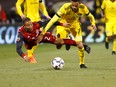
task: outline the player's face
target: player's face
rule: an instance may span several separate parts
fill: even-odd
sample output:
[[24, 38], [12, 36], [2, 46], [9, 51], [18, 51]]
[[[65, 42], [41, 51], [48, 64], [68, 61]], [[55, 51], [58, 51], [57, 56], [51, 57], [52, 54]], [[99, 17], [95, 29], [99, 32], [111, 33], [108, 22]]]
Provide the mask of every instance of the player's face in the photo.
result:
[[74, 12], [78, 12], [78, 8], [80, 4], [79, 2], [75, 2], [71, 1], [71, 7]]
[[32, 32], [33, 30], [33, 23], [30, 21], [28, 21], [24, 23], [24, 29], [28, 32]]

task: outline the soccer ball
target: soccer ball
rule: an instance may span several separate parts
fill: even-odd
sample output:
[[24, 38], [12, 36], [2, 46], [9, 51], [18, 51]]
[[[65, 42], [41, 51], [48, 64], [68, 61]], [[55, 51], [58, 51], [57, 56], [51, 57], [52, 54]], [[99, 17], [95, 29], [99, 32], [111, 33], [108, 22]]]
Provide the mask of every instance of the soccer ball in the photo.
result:
[[64, 66], [64, 60], [63, 59], [59, 57], [55, 57], [52, 61], [51, 64], [54, 69], [58, 70], [63, 68]]

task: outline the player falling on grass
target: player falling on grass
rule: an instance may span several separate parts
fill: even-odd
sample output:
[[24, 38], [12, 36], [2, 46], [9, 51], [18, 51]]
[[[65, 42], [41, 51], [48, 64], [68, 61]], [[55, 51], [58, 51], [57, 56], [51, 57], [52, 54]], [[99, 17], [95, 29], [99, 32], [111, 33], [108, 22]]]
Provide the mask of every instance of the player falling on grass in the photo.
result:
[[[25, 18], [23, 24], [19, 30], [18, 34], [18, 38], [16, 44], [16, 50], [19, 55], [26, 61], [32, 63], [37, 63], [37, 62], [34, 57], [34, 53], [33, 55], [35, 49], [36, 49], [40, 41], [39, 37], [37, 37], [41, 34], [42, 30], [41, 32], [40, 27], [42, 26], [42, 22], [37, 22], [39, 23], [35, 22], [30, 22], [32, 21], [28, 18]], [[57, 38], [54, 36], [49, 32], [45, 33], [41, 41], [41, 42], [46, 43], [50, 43], [58, 45], [59, 44], [69, 44], [70, 41], [70, 45], [72, 45], [76, 46], [76, 42], [70, 39], [63, 39]], [[70, 25], [68, 23], [64, 23], [56, 22], [53, 24], [58, 25], [64, 26], [66, 27]], [[22, 50], [22, 49], [23, 41], [27, 50], [27, 51], [25, 54]]]
[[113, 44], [112, 55], [116, 54], [116, 0], [104, 0], [101, 6], [102, 11], [101, 14], [103, 18], [104, 16], [106, 24], [106, 28], [105, 32], [106, 34], [105, 45], [106, 49], [109, 49], [109, 42], [112, 38], [113, 37], [114, 37]]
[[[17, 11], [19, 15], [20, 15], [22, 19], [25, 19], [27, 17], [31, 19], [33, 21], [31, 22], [36, 22], [41, 21], [41, 16], [39, 12], [41, 10], [46, 17], [47, 19], [51, 19], [50, 16], [49, 17], [47, 10], [46, 12], [46, 8], [43, 3], [42, 0], [17, 0], [16, 5]], [[21, 5], [24, 4], [24, 13], [22, 10]]]
[[[72, 33], [73, 37], [74, 36], [76, 43], [77, 46], [79, 50], [78, 49], [78, 53], [80, 58], [80, 68], [87, 68], [87, 67], [84, 63], [84, 56], [85, 58], [84, 49], [85, 51], [84, 46], [82, 40], [82, 30], [80, 24], [79, 19], [82, 15], [86, 15], [90, 20], [91, 24], [94, 30], [95, 28], [96, 30], [95, 20], [92, 14], [91, 14], [86, 6], [79, 1], [81, 0], [70, 0], [71, 3], [67, 3], [62, 6], [50, 21], [45, 28], [44, 33], [43, 31], [43, 36], [46, 32], [54, 23], [55, 22], [58, 20], [61, 20], [61, 22], [66, 23], [70, 23], [70, 27], [63, 27], [66, 33], [66, 34], [71, 33]], [[42, 35], [41, 36], [42, 38]]]

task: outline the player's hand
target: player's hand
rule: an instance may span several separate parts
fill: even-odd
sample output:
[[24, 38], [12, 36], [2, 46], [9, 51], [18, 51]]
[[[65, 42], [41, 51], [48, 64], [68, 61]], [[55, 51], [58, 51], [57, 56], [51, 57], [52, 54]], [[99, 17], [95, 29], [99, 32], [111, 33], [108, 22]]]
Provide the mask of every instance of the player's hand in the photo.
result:
[[24, 58], [25, 62], [30, 62], [30, 60], [25, 54]]
[[50, 16], [46, 16], [46, 18], [50, 20], [52, 18]]
[[94, 30], [96, 31], [97, 27], [96, 29], [96, 25], [91, 25]]
[[104, 18], [105, 18], [105, 16], [102, 12], [101, 14], [101, 17]]
[[37, 41], [36, 42], [37, 44], [41, 42], [43, 38], [43, 34], [41, 33], [38, 37]]
[[63, 23], [64, 28], [65, 27], [69, 27], [68, 28], [72, 25], [69, 23]]
[[103, 16], [101, 17], [103, 17], [105, 22], [108, 22], [108, 20], [105, 15]]
[[24, 14], [22, 14], [21, 18], [23, 21], [26, 17]]

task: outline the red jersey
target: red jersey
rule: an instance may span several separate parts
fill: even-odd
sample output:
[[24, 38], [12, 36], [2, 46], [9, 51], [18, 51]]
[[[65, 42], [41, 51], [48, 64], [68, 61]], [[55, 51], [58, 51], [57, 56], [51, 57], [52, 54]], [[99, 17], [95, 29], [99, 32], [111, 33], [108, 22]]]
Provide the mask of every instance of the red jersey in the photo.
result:
[[[41, 33], [40, 26], [38, 23], [33, 23], [33, 30], [34, 31], [30, 32], [25, 31], [24, 26], [23, 26], [19, 29], [19, 33], [23, 36], [23, 41], [24, 41], [26, 45], [32, 46], [38, 44], [36, 43], [35, 42], [40, 34]], [[27, 48], [28, 48], [28, 47], [27, 46]]]
[[[25, 47], [28, 49], [32, 49], [33, 46], [37, 45], [36, 41], [38, 38], [38, 37], [42, 31], [40, 30], [40, 26], [44, 25], [44, 23], [40, 22], [38, 23], [33, 23], [33, 30], [34, 31], [30, 32], [25, 31], [24, 26], [23, 26], [19, 29], [17, 42], [16, 43], [16, 49], [18, 54], [23, 58], [24, 58], [25, 54], [23, 52], [21, 48], [22, 48], [23, 42], [25, 43]], [[43, 37], [42, 41], [40, 42], [49, 43], [53, 43], [53, 45], [56, 39], [57, 38], [50, 33], [51, 32], [46, 32], [46, 33]], [[61, 23], [56, 23], [56, 25], [59, 25]]]

